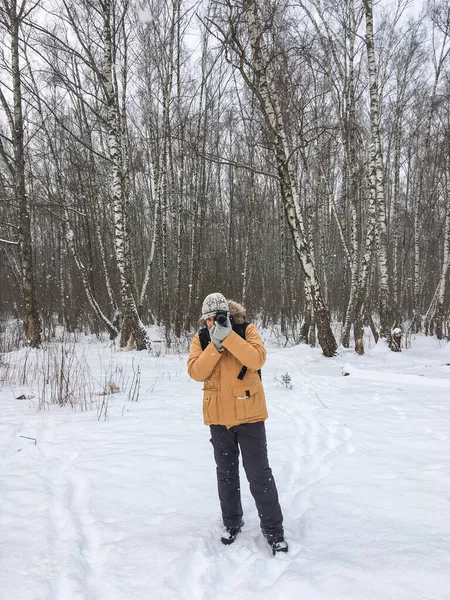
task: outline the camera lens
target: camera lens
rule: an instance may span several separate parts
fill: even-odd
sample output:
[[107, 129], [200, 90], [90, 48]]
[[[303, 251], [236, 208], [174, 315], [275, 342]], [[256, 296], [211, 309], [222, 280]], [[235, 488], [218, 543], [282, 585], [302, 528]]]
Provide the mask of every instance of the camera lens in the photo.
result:
[[223, 326], [226, 324], [227, 320], [227, 315], [223, 313], [220, 313], [216, 315], [216, 322]]

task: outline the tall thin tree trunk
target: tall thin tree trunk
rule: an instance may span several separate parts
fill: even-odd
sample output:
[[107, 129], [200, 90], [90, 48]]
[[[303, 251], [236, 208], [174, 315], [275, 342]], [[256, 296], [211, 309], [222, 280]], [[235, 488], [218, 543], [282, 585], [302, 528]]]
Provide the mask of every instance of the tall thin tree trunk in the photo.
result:
[[183, 323], [182, 316], [181, 288], [182, 274], [182, 260], [183, 256], [182, 241], [182, 228], [183, 210], [185, 179], [185, 157], [184, 153], [185, 137], [185, 128], [182, 110], [181, 60], [181, 0], [178, 0], [176, 4], [176, 18], [177, 24], [176, 47], [176, 71], [177, 93], [177, 100], [178, 122], [180, 129], [179, 151], [180, 157], [179, 178], [176, 215], [176, 266], [175, 287], [176, 285], [174, 314], [175, 332], [176, 337], [180, 338]]
[[[445, 315], [445, 309], [444, 304], [446, 288], [447, 275], [449, 270], [450, 258], [450, 186], [446, 185], [446, 214], [444, 230], [444, 240], [443, 259], [441, 271], [441, 275], [439, 283], [437, 301], [435, 323], [435, 330], [436, 336], [439, 340], [443, 339], [444, 332], [443, 330]], [[447, 172], [447, 179], [449, 177]]]
[[386, 339], [391, 349], [397, 351], [399, 347], [391, 342], [391, 330], [393, 325], [387, 255], [387, 233], [382, 152], [380, 140], [379, 114], [380, 114], [377, 67], [375, 52], [373, 26], [373, 0], [364, 0], [366, 24], [366, 43], [370, 88], [370, 114], [372, 143], [374, 147], [374, 159], [371, 165], [373, 172], [371, 176], [371, 185], [375, 187], [375, 192], [377, 211], [378, 257], [380, 297], [379, 303], [380, 323], [380, 337]]
[[[377, 224], [376, 219], [377, 215], [375, 181], [375, 151], [373, 142], [370, 147], [369, 157], [367, 194], [368, 198], [367, 205], [367, 227], [364, 251], [362, 255], [360, 269], [358, 287], [358, 293], [355, 302], [354, 335], [355, 341], [355, 350], [360, 355], [364, 354], [363, 328], [364, 316], [367, 312], [366, 301], [369, 285], [370, 272], [373, 260], [373, 254], [376, 243], [376, 230]], [[378, 341], [378, 334], [375, 340]]]
[[115, 245], [116, 257], [120, 280], [123, 320], [120, 345], [124, 347], [128, 345], [131, 332], [138, 350], [147, 349], [150, 344], [144, 327], [140, 319], [133, 294], [130, 274], [131, 266], [127, 249], [127, 232], [125, 218], [126, 202], [124, 196], [123, 174], [124, 176], [123, 153], [121, 146], [121, 136], [119, 106], [117, 92], [114, 86], [114, 74], [115, 66], [113, 60], [113, 39], [111, 29], [112, 6], [110, 0], [105, 0], [103, 7], [104, 61], [104, 87], [108, 113], [107, 117], [109, 150], [111, 165], [112, 193], [115, 230]]
[[400, 183], [401, 136], [402, 118], [402, 109], [398, 106], [397, 113], [395, 135], [394, 162], [394, 178], [393, 201], [393, 230], [394, 228], [393, 242], [393, 301], [395, 313], [395, 324], [399, 323], [399, 303], [400, 275], [398, 265], [399, 224], [399, 213]]
[[286, 270], [286, 244], [285, 223], [285, 219], [281, 205], [278, 209], [279, 224], [280, 232], [280, 238], [279, 251], [280, 255], [281, 299], [280, 303], [281, 323], [281, 333], [287, 337], [287, 328], [286, 309], [287, 293]]
[[[197, 297], [199, 292], [200, 270], [200, 234], [203, 229], [205, 210], [205, 202], [203, 196], [205, 189], [205, 159], [199, 157], [195, 172], [196, 180], [192, 192], [194, 197], [191, 211], [193, 216], [190, 244], [188, 294], [188, 299], [185, 322], [185, 328], [189, 329], [194, 319], [194, 301]], [[205, 152], [206, 134], [200, 135], [201, 130], [206, 131], [206, 120], [207, 116], [206, 97], [208, 42], [209, 37], [206, 28], [203, 33], [202, 48], [201, 71], [201, 80], [199, 98], [199, 113], [197, 125], [197, 139], [203, 139], [201, 151], [204, 157]], [[209, 7], [207, 16], [209, 17]]]
[[31, 219], [29, 202], [26, 189], [24, 146], [24, 126], [22, 104], [22, 86], [19, 50], [20, 28], [25, 9], [25, 0], [18, 11], [17, 0], [11, 0], [9, 4], [9, 30], [11, 38], [11, 66], [13, 101], [13, 107], [11, 135], [14, 157], [14, 184], [15, 202], [19, 212], [19, 233], [18, 237], [21, 266], [23, 299], [24, 305], [24, 330], [26, 342], [30, 347], [39, 348], [41, 344], [42, 325], [37, 302], [35, 276], [34, 272], [31, 236]]
[[348, 194], [350, 201], [351, 220], [350, 263], [351, 280], [350, 285], [350, 294], [345, 316], [342, 338], [342, 346], [349, 348], [351, 324], [357, 320], [356, 327], [354, 327], [355, 345], [360, 348], [359, 332], [361, 317], [355, 309], [359, 293], [360, 267], [360, 250], [359, 246], [360, 226], [359, 192], [358, 187], [358, 166], [356, 129], [355, 68], [354, 70], [356, 25], [355, 21], [354, 6], [352, 1], [349, 11], [350, 26], [349, 31], [349, 66], [347, 92], [347, 102], [348, 112], [344, 132], [345, 138], [344, 142], [345, 164], [348, 169]]
[[259, 21], [257, 4], [256, 0], [245, 0], [244, 8], [253, 61], [252, 65], [258, 87], [263, 114], [273, 134], [277, 167], [286, 214], [297, 252], [312, 299], [318, 331], [319, 342], [325, 356], [335, 356], [337, 345], [331, 328], [329, 312], [324, 301], [320, 285], [305, 234], [296, 174], [293, 165], [277, 90], [274, 84], [267, 49], [264, 41], [262, 28]]
[[173, 0], [168, 45], [168, 54], [164, 84], [163, 82], [162, 153], [160, 164], [160, 183], [161, 231], [160, 241], [161, 245], [161, 279], [162, 315], [165, 329], [166, 343], [170, 346], [171, 338], [170, 334], [171, 320], [171, 297], [169, 293], [168, 278], [169, 229], [170, 213], [172, 208], [170, 198], [173, 192], [172, 182], [169, 177], [171, 167], [169, 163], [171, 155], [170, 146], [171, 142], [170, 109], [172, 101], [172, 86], [174, 67], [175, 35], [175, 28], [177, 16], [177, 0]]

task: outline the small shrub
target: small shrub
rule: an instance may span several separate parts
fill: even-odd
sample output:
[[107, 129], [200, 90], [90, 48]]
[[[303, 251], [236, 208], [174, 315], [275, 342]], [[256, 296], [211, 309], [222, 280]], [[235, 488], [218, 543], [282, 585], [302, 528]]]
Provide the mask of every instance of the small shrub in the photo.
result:
[[292, 379], [288, 372], [286, 372], [286, 373], [282, 375], [278, 378], [279, 377], [275, 377], [275, 381], [277, 381], [286, 387], [286, 389], [290, 389], [289, 390], [293, 389], [292, 380]]

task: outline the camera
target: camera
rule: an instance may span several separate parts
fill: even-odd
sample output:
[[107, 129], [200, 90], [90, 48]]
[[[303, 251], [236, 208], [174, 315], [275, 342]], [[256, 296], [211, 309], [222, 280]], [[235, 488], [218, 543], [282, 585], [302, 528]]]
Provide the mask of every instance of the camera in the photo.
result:
[[215, 321], [219, 324], [223, 326], [225, 326], [227, 321], [228, 315], [229, 314], [225, 311], [218, 311], [215, 317]]

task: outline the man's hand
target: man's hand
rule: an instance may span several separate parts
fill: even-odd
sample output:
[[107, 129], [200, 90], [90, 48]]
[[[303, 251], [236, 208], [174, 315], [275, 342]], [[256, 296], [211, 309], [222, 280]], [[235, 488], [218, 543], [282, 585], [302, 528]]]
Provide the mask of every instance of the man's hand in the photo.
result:
[[[225, 325], [221, 325], [220, 323], [216, 322], [214, 326], [214, 337], [218, 342], [222, 343], [223, 341], [229, 334], [232, 330], [231, 322], [229, 317], [227, 317]], [[212, 340], [212, 334], [211, 337]]]
[[221, 345], [221, 341], [216, 338], [215, 336], [216, 324], [215, 324], [210, 328], [209, 332], [211, 341], [219, 352], [220, 352], [224, 351]]

